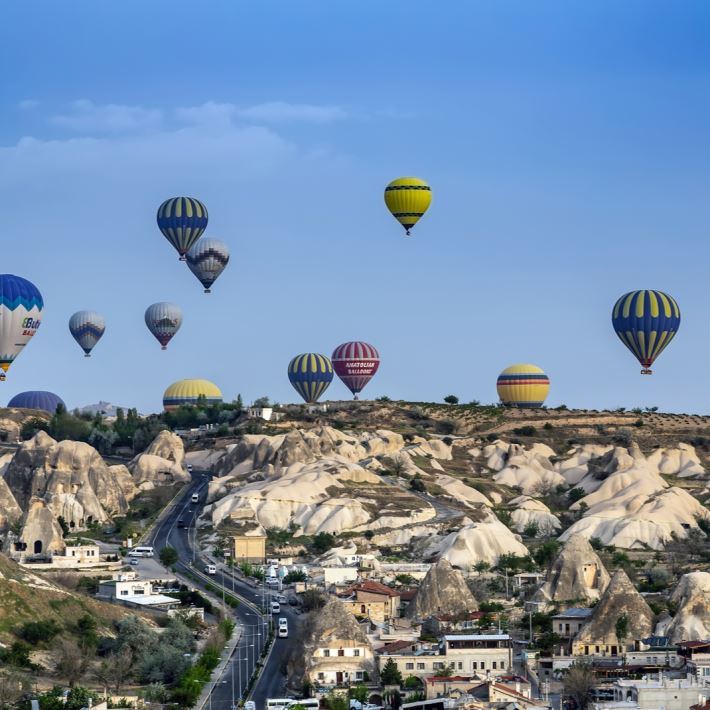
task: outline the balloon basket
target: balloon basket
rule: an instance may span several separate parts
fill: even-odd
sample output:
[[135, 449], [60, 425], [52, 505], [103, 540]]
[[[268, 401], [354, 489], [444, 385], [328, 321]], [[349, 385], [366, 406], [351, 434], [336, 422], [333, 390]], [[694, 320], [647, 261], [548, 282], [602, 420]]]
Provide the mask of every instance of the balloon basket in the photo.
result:
[[161, 346], [161, 350], [167, 350], [167, 346], [166, 345], [162, 345], [164, 346]]
[[186, 256], [184, 255], [180, 255], [179, 257], [179, 261], [185, 262], [186, 260]]
[[642, 375], [652, 375], [653, 373], [653, 371], [651, 369], [645, 368], [640, 371]]
[[204, 293], [208, 294], [211, 293], [211, 289], [207, 288], [205, 290], [204, 288]]
[[90, 353], [85, 353], [85, 357], [84, 355], [85, 358], [89, 358], [91, 357]]

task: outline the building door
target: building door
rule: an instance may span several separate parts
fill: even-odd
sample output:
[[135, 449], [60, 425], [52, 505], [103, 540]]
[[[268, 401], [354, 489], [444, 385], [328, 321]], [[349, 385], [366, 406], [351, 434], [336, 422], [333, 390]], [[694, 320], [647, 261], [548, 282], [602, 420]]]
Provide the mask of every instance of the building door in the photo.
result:
[[336, 684], [338, 685], [342, 685], [343, 683], [343, 673], [341, 672], [336, 672]]
[[43, 545], [41, 540], [36, 540], [34, 544], [34, 554], [41, 554]]

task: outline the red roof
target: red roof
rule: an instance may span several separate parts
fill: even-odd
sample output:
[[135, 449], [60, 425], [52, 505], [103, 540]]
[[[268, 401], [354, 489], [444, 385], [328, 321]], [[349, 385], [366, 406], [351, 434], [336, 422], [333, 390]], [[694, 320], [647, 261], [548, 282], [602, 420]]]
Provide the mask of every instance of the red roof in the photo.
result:
[[531, 699], [526, 696], [513, 689], [508, 686], [493, 682], [495, 683], [491, 684], [497, 689], [512, 695], [516, 697], [523, 698], [528, 701]]
[[413, 589], [409, 590], [404, 590], [400, 591], [400, 597], [402, 601], [412, 601], [417, 593], [417, 589]]
[[691, 649], [707, 647], [710, 646], [710, 639], [705, 641], [686, 641], [680, 642], [676, 645], [683, 647]]
[[417, 643], [414, 641], [400, 640], [398, 641], [390, 642], [376, 649], [375, 648], [376, 652], [381, 653], [389, 653], [398, 651], [406, 648], [413, 647]]
[[702, 705], [698, 704], [690, 706], [690, 710], [710, 710], [710, 699], [709, 699]]
[[359, 591], [383, 595], [390, 597], [400, 597], [400, 593], [378, 582], [370, 580], [366, 580], [359, 584], [352, 586], [351, 590], [356, 592]]

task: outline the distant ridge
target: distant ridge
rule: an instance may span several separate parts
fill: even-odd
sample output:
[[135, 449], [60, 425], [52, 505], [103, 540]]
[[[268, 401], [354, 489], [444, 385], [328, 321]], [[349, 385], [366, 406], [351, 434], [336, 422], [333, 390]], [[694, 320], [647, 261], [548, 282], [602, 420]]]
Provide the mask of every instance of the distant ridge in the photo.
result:
[[122, 409], [125, 413], [128, 411], [129, 407], [117, 405], [104, 401], [100, 401], [97, 403], [75, 408], [82, 413], [95, 414], [99, 412], [108, 417], [115, 417], [118, 409]]

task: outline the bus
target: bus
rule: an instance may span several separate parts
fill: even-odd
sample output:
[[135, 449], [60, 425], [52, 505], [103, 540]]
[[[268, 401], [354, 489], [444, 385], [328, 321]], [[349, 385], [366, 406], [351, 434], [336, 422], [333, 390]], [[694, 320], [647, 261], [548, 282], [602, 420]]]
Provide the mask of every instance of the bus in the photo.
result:
[[128, 556], [131, 557], [154, 557], [154, 548], [151, 546], [137, 546], [129, 551]]
[[284, 698], [269, 698], [266, 702], [266, 710], [286, 710], [300, 705], [308, 710], [318, 710], [319, 706], [319, 700], [315, 698], [302, 699]]

